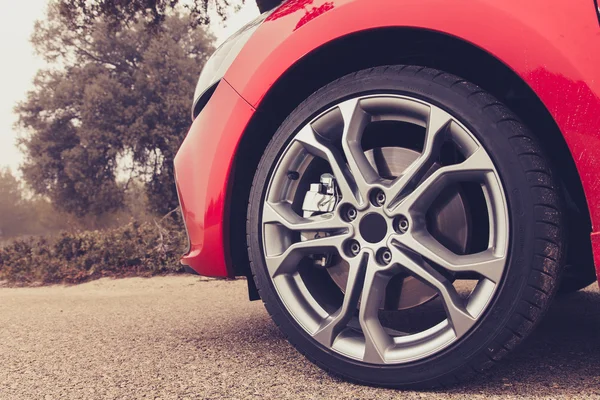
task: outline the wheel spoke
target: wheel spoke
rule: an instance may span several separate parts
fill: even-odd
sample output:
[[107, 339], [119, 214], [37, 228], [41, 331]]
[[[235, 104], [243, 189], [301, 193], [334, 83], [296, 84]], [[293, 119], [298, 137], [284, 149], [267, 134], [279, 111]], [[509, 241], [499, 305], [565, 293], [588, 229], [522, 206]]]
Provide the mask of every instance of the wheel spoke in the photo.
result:
[[396, 246], [392, 246], [394, 261], [398, 263], [411, 272], [411, 274], [427, 284], [435, 288], [441, 296], [443, 301], [447, 316], [457, 337], [462, 336], [474, 324], [476, 319], [469, 314], [456, 290], [451, 282], [445, 277], [426, 263], [423, 258], [406, 250], [402, 251]]
[[308, 218], [301, 217], [292, 209], [290, 204], [285, 202], [273, 203], [265, 202], [263, 213], [263, 223], [278, 223], [293, 231], [333, 231], [348, 230], [349, 226], [333, 213], [319, 215]]
[[388, 198], [392, 199], [389, 206], [392, 208], [400, 201], [404, 193], [411, 191], [425, 175], [430, 169], [439, 155], [440, 148], [444, 142], [448, 125], [452, 121], [452, 117], [444, 111], [435, 107], [431, 107], [429, 118], [427, 124], [424, 147], [422, 153], [403, 173], [403, 174], [393, 181], [391, 186], [386, 190]]
[[343, 199], [347, 202], [350, 202], [358, 206], [362, 205], [364, 201], [353, 177], [351, 173], [338, 150], [334, 146], [327, 144], [325, 140], [319, 140], [315, 132], [311, 126], [308, 124], [296, 135], [295, 140], [303, 145], [306, 150], [314, 155], [325, 159], [329, 163]]
[[494, 171], [493, 163], [483, 148], [480, 147], [464, 161], [460, 163], [443, 167], [437, 170], [403, 199], [399, 206], [406, 213], [413, 209], [424, 211], [432, 203], [442, 190], [446, 188], [449, 184], [464, 181], [470, 181], [482, 179], [485, 174]]
[[333, 236], [328, 236], [294, 243], [288, 247], [288, 249], [279, 255], [265, 257], [266, 262], [269, 273], [273, 277], [283, 274], [289, 274], [295, 272], [300, 261], [304, 256], [321, 252], [325, 252], [333, 250], [340, 250], [345, 235], [337, 235]]
[[368, 254], [363, 252], [363, 254], [349, 260], [349, 273], [342, 305], [337, 311], [324, 320], [318, 330], [314, 335], [314, 338], [326, 346], [330, 347], [333, 343], [338, 335], [347, 325], [357, 308], [363, 285], [367, 266]]
[[457, 273], [464, 272], [474, 272], [496, 283], [500, 282], [506, 261], [505, 255], [496, 255], [492, 248], [486, 250], [478, 253], [463, 255], [458, 255], [449, 250], [435, 239], [429, 233], [423, 232], [412, 234], [404, 235], [400, 238], [402, 245], [417, 254], [449, 271]]
[[381, 179], [367, 158], [361, 144], [363, 132], [370, 121], [370, 116], [360, 107], [358, 98], [342, 102], [338, 107], [342, 115], [344, 125], [342, 137], [342, 147], [355, 181], [364, 198], [366, 198], [369, 186]]
[[386, 288], [389, 281], [397, 272], [395, 268], [382, 269], [376, 264], [375, 257], [371, 255], [368, 262], [362, 293], [359, 314], [359, 320], [365, 339], [365, 349], [363, 360], [367, 362], [380, 364], [385, 362], [385, 350], [394, 344], [390, 334], [386, 333], [379, 319], [379, 309], [385, 296]]

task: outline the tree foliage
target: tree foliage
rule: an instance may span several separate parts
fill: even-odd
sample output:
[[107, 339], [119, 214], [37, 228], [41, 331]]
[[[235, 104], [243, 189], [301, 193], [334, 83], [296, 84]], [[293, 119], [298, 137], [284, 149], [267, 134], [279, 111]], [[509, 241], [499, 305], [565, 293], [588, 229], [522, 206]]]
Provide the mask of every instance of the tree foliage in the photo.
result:
[[52, 205], [47, 199], [39, 197], [33, 197], [26, 195], [24, 189], [17, 178], [13, 175], [9, 169], [0, 169], [0, 245], [15, 237], [48, 233], [67, 228], [68, 224], [68, 217], [57, 212]]
[[[47, 20], [37, 23], [32, 41], [36, 49], [50, 64], [51, 68], [39, 72], [34, 81], [34, 89], [16, 109], [20, 125], [26, 133], [20, 143], [27, 157], [22, 170], [25, 179], [35, 193], [46, 196], [60, 209], [79, 216], [109, 213], [122, 207], [128, 179], [140, 178], [145, 182], [149, 201], [153, 211], [164, 213], [177, 206], [177, 199], [173, 181], [173, 158], [189, 126], [189, 109], [196, 79], [205, 61], [212, 52], [212, 37], [202, 28], [192, 26], [189, 15], [184, 15], [172, 9], [167, 13], [167, 7], [174, 7], [174, 1], [148, 1], [164, 14], [159, 25], [148, 27], [142, 2], [99, 1], [56, 1], [50, 3]], [[65, 3], [76, 5], [86, 12], [86, 7], [91, 7], [93, 18], [85, 19], [83, 13], [77, 17], [64, 11]], [[127, 19], [127, 23], [114, 26], [112, 19], [121, 17], [121, 11], [139, 17]], [[94, 3], [114, 7], [115, 14], [110, 16], [96, 10]]]
[[[128, 24], [142, 20], [151, 25], [160, 25], [164, 20], [170, 11], [182, 6], [190, 13], [192, 24], [209, 23], [208, 10], [211, 5], [220, 17], [225, 18], [228, 11], [247, 0], [191, 0], [187, 1], [175, 0], [97, 0], [93, 1], [83, 0], [59, 0], [59, 11], [70, 23], [70, 27], [76, 29], [91, 23], [100, 17], [105, 19], [114, 25]], [[281, 0], [255, 0], [260, 12], [267, 11], [283, 1]]]
[[20, 227], [25, 216], [25, 210], [23, 206], [23, 198], [21, 188], [17, 180], [8, 169], [0, 170], [0, 238], [8, 236], [13, 236], [19, 233]]

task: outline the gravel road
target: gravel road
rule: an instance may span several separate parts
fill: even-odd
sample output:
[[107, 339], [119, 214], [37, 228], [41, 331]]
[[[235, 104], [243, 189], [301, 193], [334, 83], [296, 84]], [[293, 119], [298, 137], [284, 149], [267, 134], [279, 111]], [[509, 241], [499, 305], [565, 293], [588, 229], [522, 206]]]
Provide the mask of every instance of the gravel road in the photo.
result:
[[299, 355], [282, 337], [260, 302], [248, 302], [244, 281], [214, 281], [191, 276], [172, 276], [147, 279], [139, 278], [116, 280], [106, 279], [72, 287], [55, 286], [42, 288], [0, 289], [0, 399], [192, 399], [249, 398], [295, 399], [299, 398], [330, 399], [490, 398], [527, 397], [600, 398], [600, 294], [595, 285], [582, 292], [556, 300], [549, 314], [534, 334], [508, 361], [469, 384], [446, 391], [426, 392], [404, 392], [349, 384], [329, 376]]

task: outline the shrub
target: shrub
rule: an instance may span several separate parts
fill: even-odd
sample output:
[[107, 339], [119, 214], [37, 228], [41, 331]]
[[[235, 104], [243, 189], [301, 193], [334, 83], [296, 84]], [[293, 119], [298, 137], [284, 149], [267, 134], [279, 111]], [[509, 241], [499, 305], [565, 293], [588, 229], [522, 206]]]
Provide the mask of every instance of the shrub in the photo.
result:
[[64, 283], [77, 283], [103, 277], [148, 276], [183, 271], [183, 267], [179, 264], [179, 258], [185, 248], [185, 231], [180, 225], [170, 220], [139, 223], [133, 222], [118, 228], [107, 230], [72, 233], [62, 233], [55, 237], [36, 237], [17, 239], [0, 248], [0, 281], [4, 281], [13, 286], [25, 286], [37, 284]]

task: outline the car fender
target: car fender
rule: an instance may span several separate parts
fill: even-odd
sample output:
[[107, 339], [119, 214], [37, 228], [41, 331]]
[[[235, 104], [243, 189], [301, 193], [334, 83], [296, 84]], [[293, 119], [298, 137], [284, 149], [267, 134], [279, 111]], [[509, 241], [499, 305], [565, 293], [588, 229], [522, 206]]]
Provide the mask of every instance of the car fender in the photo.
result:
[[225, 79], [249, 104], [258, 109], [269, 90], [290, 68], [308, 54], [327, 43], [357, 32], [388, 27], [405, 27], [431, 30], [450, 35], [479, 47], [506, 65], [522, 78], [538, 96], [552, 116], [563, 134], [578, 169], [586, 195], [594, 228], [600, 226], [600, 184], [596, 178], [596, 172], [600, 166], [600, 68], [600, 53], [596, 51], [600, 45], [600, 31], [593, 1], [566, 2], [561, 0], [503, 0], [456, 0], [451, 2], [444, 0], [290, 0], [270, 15], [248, 42], [225, 75]]
[[[205, 109], [198, 118], [202, 121], [217, 120], [216, 113], [222, 113], [236, 122], [226, 124], [227, 130], [201, 161], [204, 166], [215, 162], [220, 166], [219, 179], [198, 176], [193, 178], [212, 182], [201, 199], [205, 209], [195, 204], [187, 213], [187, 218], [202, 219], [203, 226], [211, 230], [210, 237], [200, 233], [195, 244], [192, 231], [192, 246], [185, 262], [203, 274], [231, 277], [234, 273], [228, 253], [230, 246], [227, 230], [229, 210], [227, 206], [233, 182], [233, 166], [238, 146], [254, 115], [275, 83], [298, 62], [326, 44], [359, 32], [389, 27], [409, 28], [433, 31], [454, 37], [480, 48], [510, 68], [532, 89], [552, 116], [563, 135], [576, 165], [586, 196], [593, 225], [596, 231], [600, 223], [600, 182], [596, 177], [600, 164], [600, 69], [600, 52], [600, 30], [593, 1], [566, 2], [561, 0], [453, 0], [289, 0], [271, 14], [248, 41], [224, 76], [225, 85], [220, 85], [207, 106], [212, 116]], [[237, 107], [245, 107], [243, 113], [234, 112], [221, 100], [232, 97], [232, 89], [248, 106], [236, 101]], [[594, 252], [600, 266], [600, 236], [593, 235]], [[190, 171], [201, 168], [190, 154], [191, 164], [184, 167]], [[210, 106], [215, 97], [223, 104]], [[201, 123], [197, 121], [192, 128], [199, 129]], [[179, 161], [182, 165], [187, 161], [181, 156]]]

